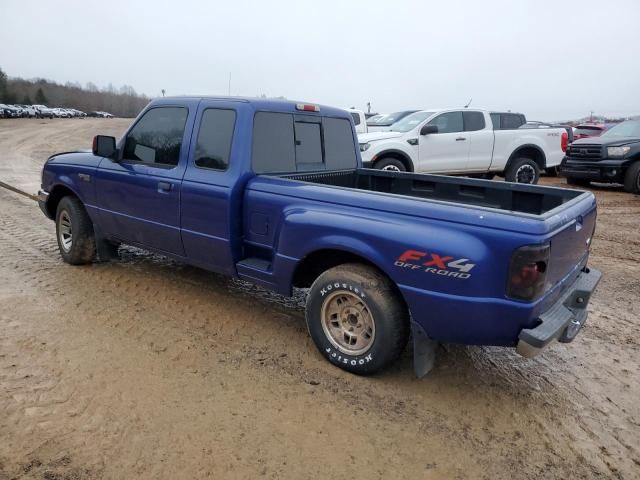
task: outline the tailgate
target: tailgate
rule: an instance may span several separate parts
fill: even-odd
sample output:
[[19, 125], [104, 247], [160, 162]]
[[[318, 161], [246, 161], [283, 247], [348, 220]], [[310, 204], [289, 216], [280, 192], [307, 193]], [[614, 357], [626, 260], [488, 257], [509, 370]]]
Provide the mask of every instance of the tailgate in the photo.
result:
[[547, 274], [547, 280], [550, 288], [560, 282], [575, 269], [578, 264], [585, 259], [588, 254], [597, 216], [595, 205], [585, 205], [581, 203], [582, 209], [575, 210], [575, 206], [570, 212], [566, 212], [569, 217], [573, 214], [574, 218], [553, 234], [550, 240], [550, 255], [549, 270]]

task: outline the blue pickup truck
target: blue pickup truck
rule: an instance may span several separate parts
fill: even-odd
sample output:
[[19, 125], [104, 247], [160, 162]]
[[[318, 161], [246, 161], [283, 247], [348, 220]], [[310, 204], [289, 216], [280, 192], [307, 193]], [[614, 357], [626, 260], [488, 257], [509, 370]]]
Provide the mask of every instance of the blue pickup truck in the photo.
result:
[[306, 321], [313, 340], [326, 359], [349, 372], [366, 375], [387, 367], [399, 357], [411, 336], [416, 373], [423, 376], [433, 365], [436, 342], [514, 347], [529, 358], [553, 341], [571, 342], [586, 320], [588, 302], [601, 276], [586, 265], [596, 222], [596, 200], [591, 192], [471, 179], [363, 169], [352, 119], [347, 111], [313, 104], [229, 97], [179, 97], [154, 100], [141, 113], [118, 143], [114, 137], [95, 136], [92, 151], [60, 153], [49, 158], [43, 169], [39, 205], [46, 216], [55, 221], [59, 251], [65, 262], [76, 265], [116, 257], [119, 243], [137, 246], [202, 268], [245, 280], [288, 296], [294, 287], [307, 288]]

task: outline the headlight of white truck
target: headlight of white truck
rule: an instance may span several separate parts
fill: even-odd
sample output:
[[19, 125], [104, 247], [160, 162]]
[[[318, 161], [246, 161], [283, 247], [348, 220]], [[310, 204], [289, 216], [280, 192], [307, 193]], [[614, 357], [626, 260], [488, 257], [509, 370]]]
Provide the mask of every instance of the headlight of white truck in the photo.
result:
[[359, 146], [361, 152], [364, 152], [370, 148], [370, 143], [360, 143]]
[[629, 152], [630, 148], [629, 146], [623, 146], [619, 147], [608, 147], [607, 150], [607, 156], [610, 158], [619, 158], [623, 157]]

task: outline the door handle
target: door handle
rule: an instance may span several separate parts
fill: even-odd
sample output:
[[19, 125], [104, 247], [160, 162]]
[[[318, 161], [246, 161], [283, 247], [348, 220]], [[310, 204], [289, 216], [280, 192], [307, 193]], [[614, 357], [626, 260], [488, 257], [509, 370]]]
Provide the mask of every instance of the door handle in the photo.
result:
[[172, 190], [173, 184], [172, 184], [168, 182], [167, 182], [162, 181], [158, 182], [158, 192], [163, 193], [164, 193], [168, 192]]
[[456, 141], [465, 141], [466, 139], [466, 137], [460, 137], [456, 138]]

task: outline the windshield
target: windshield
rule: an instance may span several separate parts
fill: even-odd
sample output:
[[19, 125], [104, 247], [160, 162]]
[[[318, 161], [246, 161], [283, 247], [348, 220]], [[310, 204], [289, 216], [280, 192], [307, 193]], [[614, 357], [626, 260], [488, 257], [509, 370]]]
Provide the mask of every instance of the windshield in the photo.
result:
[[389, 114], [383, 115], [375, 121], [375, 125], [391, 125], [395, 123], [400, 119], [406, 115], [406, 111], [399, 111], [401, 112], [396, 112]]
[[423, 111], [421, 112], [417, 112], [407, 116], [401, 120], [394, 124], [390, 131], [407, 132], [411, 130], [431, 116], [437, 112], [430, 111]]
[[640, 120], [632, 120], [623, 122], [613, 127], [603, 134], [602, 137], [640, 137]]
[[575, 131], [574, 129], [574, 134], [577, 135], [598, 136], [603, 130], [603, 128], [595, 126], [582, 126], [580, 127], [576, 127]]

